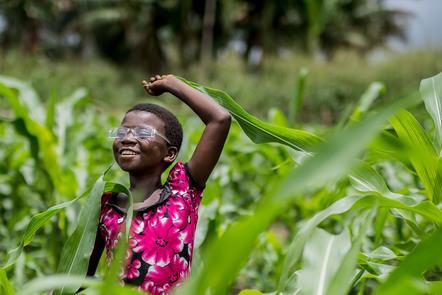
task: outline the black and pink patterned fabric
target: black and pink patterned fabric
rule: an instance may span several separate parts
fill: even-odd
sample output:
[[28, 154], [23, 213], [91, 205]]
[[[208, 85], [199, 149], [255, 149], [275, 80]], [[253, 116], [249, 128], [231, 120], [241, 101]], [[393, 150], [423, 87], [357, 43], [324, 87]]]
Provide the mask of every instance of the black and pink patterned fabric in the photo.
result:
[[[127, 254], [126, 266], [121, 276], [123, 282], [139, 286], [143, 290], [147, 291], [153, 295], [162, 294], [167, 294], [170, 289], [177, 286], [190, 273], [196, 225], [198, 217], [198, 209], [202, 195], [202, 189], [195, 185], [187, 168], [182, 162], [178, 162], [170, 171], [161, 195], [160, 202], [146, 209], [134, 212], [129, 238], [129, 248]], [[125, 226], [125, 213], [109, 201], [112, 197], [112, 193], [104, 193], [102, 199], [102, 206], [99, 225], [99, 232], [104, 240], [108, 261], [112, 258], [112, 252]]]

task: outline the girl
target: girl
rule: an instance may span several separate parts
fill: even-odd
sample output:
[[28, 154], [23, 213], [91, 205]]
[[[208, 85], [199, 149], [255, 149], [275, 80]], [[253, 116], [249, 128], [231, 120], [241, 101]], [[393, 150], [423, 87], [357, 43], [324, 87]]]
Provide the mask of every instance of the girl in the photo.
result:
[[[165, 92], [171, 93], [185, 103], [199, 116], [206, 126], [199, 142], [191, 158], [187, 163], [177, 162], [170, 171], [166, 182], [161, 184], [161, 175], [176, 158], [182, 142], [182, 128], [175, 116], [164, 108], [151, 104], [138, 104], [127, 111], [120, 127], [109, 131], [109, 137], [114, 138], [113, 149], [115, 160], [121, 168], [129, 173], [131, 191], [134, 201], [134, 215], [130, 230], [128, 255], [122, 278], [125, 283], [135, 285], [152, 294], [168, 294], [172, 288], [177, 286], [190, 272], [193, 251], [194, 237], [200, 201], [206, 181], [217, 163], [230, 127], [231, 118], [228, 112], [206, 95], [194, 89], [172, 75], [161, 76], [157, 75], [148, 81], [141, 81], [145, 89], [150, 95], [158, 96]], [[125, 216], [127, 204], [127, 196], [123, 194], [103, 193], [102, 205], [95, 245], [89, 262], [88, 275], [93, 277], [102, 252], [105, 248], [109, 260], [125, 225]]]

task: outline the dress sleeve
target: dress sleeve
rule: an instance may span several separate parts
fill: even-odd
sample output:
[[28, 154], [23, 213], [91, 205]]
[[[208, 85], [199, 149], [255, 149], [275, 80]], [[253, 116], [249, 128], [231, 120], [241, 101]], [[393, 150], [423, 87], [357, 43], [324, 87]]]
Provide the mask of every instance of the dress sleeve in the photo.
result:
[[194, 180], [188, 168], [187, 163], [177, 162], [174, 166], [169, 172], [168, 181], [171, 189], [180, 192], [188, 191], [189, 190], [193, 190], [200, 193], [204, 190], [204, 187]]
[[113, 193], [111, 192], [105, 192], [102, 194], [101, 201], [101, 211], [102, 211], [104, 207], [107, 202], [111, 197]]
[[98, 222], [99, 228], [102, 223], [103, 217], [108, 200], [112, 197], [113, 193], [111, 192], [105, 192], [102, 194], [101, 201], [101, 205], [99, 219], [99, 224]]

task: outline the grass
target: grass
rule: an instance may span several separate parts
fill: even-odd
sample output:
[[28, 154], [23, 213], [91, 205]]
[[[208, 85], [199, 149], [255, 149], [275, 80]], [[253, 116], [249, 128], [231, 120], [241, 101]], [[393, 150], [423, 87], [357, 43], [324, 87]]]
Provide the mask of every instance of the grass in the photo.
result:
[[[242, 109], [244, 105], [240, 99], [234, 101], [224, 92], [189, 82], [193, 86], [206, 92], [231, 111], [236, 121], [233, 126], [220, 161], [207, 186], [201, 208], [192, 276], [185, 286], [179, 290], [179, 294], [260, 294], [267, 292], [314, 294], [396, 294], [405, 288], [411, 294], [439, 294], [442, 277], [435, 264], [440, 267], [440, 260], [433, 257], [441, 239], [442, 213], [440, 209], [442, 171], [440, 161], [440, 144], [433, 135], [442, 132], [437, 121], [441, 114], [420, 113], [425, 107], [439, 103], [433, 92], [441, 96], [442, 74], [422, 83], [421, 98], [412, 95], [407, 99], [385, 100], [382, 107], [358, 108], [362, 103], [355, 100], [352, 110], [357, 107], [357, 116], [342, 113], [339, 125], [318, 128], [304, 127], [314, 132], [306, 133], [260, 121]], [[32, 89], [19, 81], [1, 78], [0, 93], [6, 109], [0, 120], [0, 170], [3, 174], [0, 189], [0, 232], [9, 238], [0, 240], [0, 290], [7, 294], [74, 286], [84, 283], [100, 294], [137, 294], [134, 290], [117, 286], [115, 281], [119, 260], [114, 260], [110, 269], [102, 262], [97, 279], [84, 281], [85, 262], [76, 261], [68, 253], [80, 253], [76, 257], [87, 257], [95, 231], [85, 226], [98, 207], [99, 186], [89, 195], [90, 201], [68, 202], [90, 187], [111, 161], [110, 143], [105, 138], [105, 129], [118, 121], [113, 112], [105, 112], [106, 107], [82, 96], [60, 97], [31, 101]], [[187, 159], [200, 136], [202, 127], [196, 118], [183, 116], [185, 135], [181, 158]], [[112, 168], [106, 177], [104, 186], [111, 190], [126, 190], [115, 182], [125, 182], [122, 172]], [[64, 274], [60, 261], [77, 275], [71, 278], [56, 273], [57, 269]], [[417, 109], [426, 124], [422, 126], [414, 114]], [[277, 122], [282, 124], [288, 120], [281, 111]], [[234, 76], [222, 76], [218, 79], [234, 80]], [[67, 91], [66, 85], [58, 85], [60, 91]], [[351, 255], [342, 255], [341, 249], [347, 249]], [[277, 102], [267, 101], [267, 105], [274, 107]], [[313, 67], [310, 80], [316, 80]], [[295, 150], [300, 143], [305, 144], [301, 150]], [[264, 79], [266, 87], [274, 84]], [[373, 91], [374, 98], [382, 93]], [[6, 254], [18, 246], [18, 251]], [[69, 236], [72, 243], [65, 243]]]

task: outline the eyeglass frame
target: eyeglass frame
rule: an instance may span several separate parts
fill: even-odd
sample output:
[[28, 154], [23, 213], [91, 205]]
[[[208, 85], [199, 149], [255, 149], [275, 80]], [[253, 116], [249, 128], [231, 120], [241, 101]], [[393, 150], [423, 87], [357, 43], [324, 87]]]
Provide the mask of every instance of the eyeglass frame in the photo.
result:
[[[128, 127], [120, 126], [120, 127], [109, 129], [108, 134], [108, 138], [117, 139], [121, 140], [122, 139], [130, 133], [128, 132], [132, 132], [133, 136], [138, 139], [144, 140], [145, 139], [151, 138], [157, 135], [162, 138], [170, 145], [171, 145], [171, 143], [169, 139], [164, 135], [158, 131], [158, 130], [151, 126], [138, 127]], [[152, 136], [146, 137], [141, 137], [137, 135], [138, 132], [134, 130], [137, 129], [143, 129], [148, 130], [149, 128], [152, 132]], [[111, 136], [111, 133], [115, 130], [121, 129], [119, 128], [127, 130], [124, 136], [122, 137], [115, 136]]]

